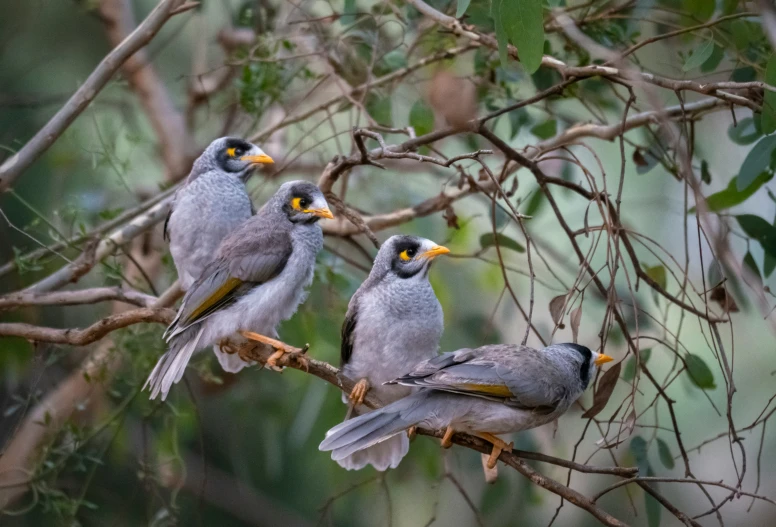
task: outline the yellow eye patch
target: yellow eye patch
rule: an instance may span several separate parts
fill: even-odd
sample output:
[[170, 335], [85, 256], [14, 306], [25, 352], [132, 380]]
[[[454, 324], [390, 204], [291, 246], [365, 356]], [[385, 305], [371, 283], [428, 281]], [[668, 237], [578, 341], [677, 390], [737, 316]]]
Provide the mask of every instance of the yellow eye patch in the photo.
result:
[[227, 149], [227, 155], [231, 157], [235, 157], [236, 153], [236, 148], [232, 147]]
[[408, 250], [403, 250], [399, 255], [400, 259], [404, 260], [405, 261], [409, 261], [411, 258], [408, 253]]
[[303, 198], [298, 197], [294, 197], [296, 198], [293, 198], [291, 203], [292, 207], [296, 210], [300, 210], [302, 209], [301, 204], [301, 199]]

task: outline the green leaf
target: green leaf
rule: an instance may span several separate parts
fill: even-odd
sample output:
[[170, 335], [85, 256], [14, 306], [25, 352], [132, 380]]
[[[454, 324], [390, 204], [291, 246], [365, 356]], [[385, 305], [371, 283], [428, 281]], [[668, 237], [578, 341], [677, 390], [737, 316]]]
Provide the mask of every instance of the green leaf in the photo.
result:
[[531, 133], [537, 137], [544, 140], [555, 136], [557, 132], [557, 121], [553, 119], [537, 125], [531, 129]]
[[657, 441], [659, 458], [664, 466], [669, 469], [673, 469], [675, 465], [674, 459], [669, 447], [667, 443], [658, 437]]
[[457, 5], [456, 18], [460, 18], [464, 15], [470, 4], [471, 0], [458, 0]]
[[491, 16], [494, 22], [495, 33], [498, 44], [498, 48], [501, 65], [504, 69], [507, 65], [508, 61], [508, 37], [503, 24], [502, 7], [503, 0], [491, 0]]
[[493, 232], [483, 234], [480, 238], [480, 244], [483, 249], [494, 246], [498, 243], [499, 248], [508, 248], [520, 253], [526, 252], [524, 248], [521, 244], [501, 233], [494, 234]]
[[409, 118], [409, 123], [414, 129], [417, 136], [425, 135], [433, 131], [434, 123], [434, 112], [421, 98], [415, 102], [410, 111]]
[[544, 202], [545, 194], [539, 189], [535, 189], [532, 194], [524, 211], [524, 214], [530, 216], [535, 216]]
[[357, 9], [356, 8], [356, 0], [345, 0], [344, 4], [343, 13], [340, 19], [340, 23], [346, 26], [355, 23]]
[[721, 62], [725, 55], [725, 49], [718, 45], [715, 45], [712, 53], [708, 60], [705, 61], [701, 66], [701, 72], [706, 73], [715, 71]]
[[682, 69], [685, 73], [699, 67], [705, 63], [711, 56], [714, 50], [714, 44], [713, 40], [706, 40], [697, 47], [697, 48], [693, 50], [691, 54], [687, 59]]
[[766, 279], [770, 277], [776, 267], [776, 256], [775, 256], [768, 252], [766, 252], [764, 256], [763, 271], [763, 275], [764, 273]]
[[746, 234], [752, 238], [758, 241], [766, 252], [776, 256], [776, 228], [763, 219], [755, 215], [748, 214], [736, 216], [737, 221]]
[[517, 48], [520, 60], [527, 72], [531, 74], [538, 70], [542, 61], [545, 40], [541, 0], [501, 0], [501, 7], [502, 23], [506, 34]]
[[508, 114], [511, 129], [510, 130], [510, 139], [514, 139], [519, 132], [522, 126], [529, 124], [531, 122], [531, 118], [525, 108], [520, 108], [510, 112]]
[[755, 125], [755, 121], [751, 116], [738, 121], [738, 126], [731, 125], [728, 129], [728, 137], [735, 143], [741, 145], [747, 145], [752, 143], [762, 136], [762, 132]]
[[727, 15], [731, 14], [735, 12], [738, 6], [738, 0], [723, 0], [722, 11], [722, 15]]
[[[764, 98], [762, 108], [761, 128], [764, 134], [770, 134], [776, 131], [776, 93], [766, 89], [764, 92]], [[776, 54], [772, 54], [767, 63], [765, 75], [765, 82], [772, 86], [776, 86]]]
[[711, 182], [711, 175], [708, 167], [708, 163], [706, 160], [702, 160], [701, 167], [701, 179], [703, 183], [710, 184]]
[[692, 382], [698, 387], [705, 390], [716, 388], [713, 373], [702, 358], [695, 354], [687, 353], [685, 356], [685, 361], [688, 373]]
[[684, 0], [685, 9], [698, 18], [703, 21], [709, 19], [713, 14], [715, 10], [715, 2], [712, 0]]
[[763, 284], [761, 275], [753, 256], [752, 256], [751, 252], [747, 252], [743, 260], [743, 265], [747, 267], [751, 271], [754, 276], [755, 283], [750, 285], [757, 287], [762, 288]]
[[[737, 177], [732, 178], [727, 188], [711, 195], [706, 198], [706, 203], [708, 208], [711, 212], [715, 212], [729, 208], [742, 203], [751, 196], [764, 184], [774, 177], [769, 173], [764, 173], [743, 191], [739, 192], [737, 189]], [[695, 214], [696, 208], [694, 207], [688, 211]]]
[[392, 106], [390, 96], [378, 96], [373, 91], [367, 99], [366, 104], [367, 113], [379, 124], [386, 126], [392, 126]]
[[650, 267], [643, 264], [642, 265], [647, 275], [665, 290], [667, 283], [667, 278], [666, 271], [663, 265], [658, 265]]
[[646, 475], [649, 469], [649, 465], [647, 447], [647, 443], [641, 436], [634, 436], [630, 443], [630, 451], [634, 458], [638, 467], [640, 475]]
[[773, 152], [776, 147], [776, 135], [763, 138], [754, 146], [745, 159], [741, 167], [737, 180], [737, 189], [741, 191], [748, 187], [756, 178], [770, 167]]
[[744, 50], [750, 43], [751, 34], [748, 25], [745, 21], [739, 19], [733, 20], [730, 25], [730, 29], [735, 47], [739, 50]]
[[[648, 527], [660, 527], [662, 511], [662, 505], [649, 493], [645, 492], [644, 495]], [[655, 475], [650, 466], [647, 472], [647, 476], [651, 477]], [[648, 484], [657, 491], [658, 486], [656, 482], [652, 482]]]
[[[636, 360], [635, 356], [631, 356], [626, 363], [623, 369], [622, 379], [627, 382], [630, 382], [635, 377], [636, 373]], [[641, 364], [646, 364], [649, 359], [651, 355], [651, 348], [640, 350], [641, 360]]]

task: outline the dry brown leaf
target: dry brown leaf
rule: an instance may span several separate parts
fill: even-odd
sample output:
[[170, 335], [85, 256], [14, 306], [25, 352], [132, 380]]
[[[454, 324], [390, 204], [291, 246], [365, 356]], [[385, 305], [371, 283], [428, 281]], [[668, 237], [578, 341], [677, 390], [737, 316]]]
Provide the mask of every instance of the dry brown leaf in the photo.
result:
[[718, 303], [725, 313], [735, 312], [739, 312], [740, 310], [732, 295], [728, 293], [724, 285], [720, 284], [713, 289], [710, 295], [710, 299]]
[[595, 391], [593, 404], [592, 407], [581, 416], [586, 419], [594, 417], [604, 409], [613, 392], [619, 378], [621, 369], [621, 363], [617, 363], [604, 373], [599, 381]]
[[570, 323], [572, 334], [572, 341], [577, 344], [578, 340], [578, 335], [581, 318], [582, 311], [581, 309], [582, 305], [580, 301], [580, 305], [575, 309], [571, 311], [570, 316]]
[[476, 86], [469, 80], [457, 77], [447, 70], [438, 70], [431, 81], [429, 92], [429, 102], [433, 109], [452, 127], [465, 129], [470, 126], [469, 122], [477, 117], [477, 101]]
[[551, 315], [552, 319], [559, 329], [564, 329], [565, 327], [562, 322], [563, 316], [563, 310], [566, 300], [567, 295], [560, 295], [555, 297], [551, 300], [549, 304], [549, 308]]

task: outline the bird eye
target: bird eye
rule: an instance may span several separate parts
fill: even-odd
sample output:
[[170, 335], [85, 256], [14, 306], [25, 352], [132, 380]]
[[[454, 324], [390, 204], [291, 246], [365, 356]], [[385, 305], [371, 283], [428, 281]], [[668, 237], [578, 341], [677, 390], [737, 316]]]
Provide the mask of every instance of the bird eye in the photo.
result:
[[399, 256], [401, 260], [407, 261], [413, 258], [416, 254], [417, 250], [415, 248], [411, 248], [405, 250], [401, 252]]
[[310, 205], [310, 199], [300, 197], [296, 197], [292, 199], [291, 205], [294, 210], [301, 211], [306, 208]]
[[300, 206], [303, 208], [307, 208], [310, 204], [310, 203], [309, 199], [305, 198], [301, 198], [300, 202]]

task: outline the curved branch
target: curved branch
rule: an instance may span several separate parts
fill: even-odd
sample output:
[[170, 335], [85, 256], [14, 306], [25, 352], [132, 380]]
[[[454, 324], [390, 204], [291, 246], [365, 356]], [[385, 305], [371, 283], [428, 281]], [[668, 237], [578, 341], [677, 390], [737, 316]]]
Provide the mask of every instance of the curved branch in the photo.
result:
[[117, 287], [98, 287], [83, 290], [47, 293], [40, 294], [34, 293], [18, 293], [0, 297], [0, 311], [23, 306], [74, 305], [90, 304], [108, 301], [118, 301], [135, 305], [139, 307], [149, 307], [157, 298], [135, 290], [128, 290]]
[[21, 337], [31, 341], [83, 346], [99, 340], [111, 332], [131, 325], [143, 322], [153, 322], [168, 324], [172, 321], [175, 315], [175, 311], [169, 308], [151, 307], [145, 307], [118, 313], [107, 317], [83, 329], [60, 329], [44, 327], [23, 323], [0, 323], [0, 336], [10, 336]]

